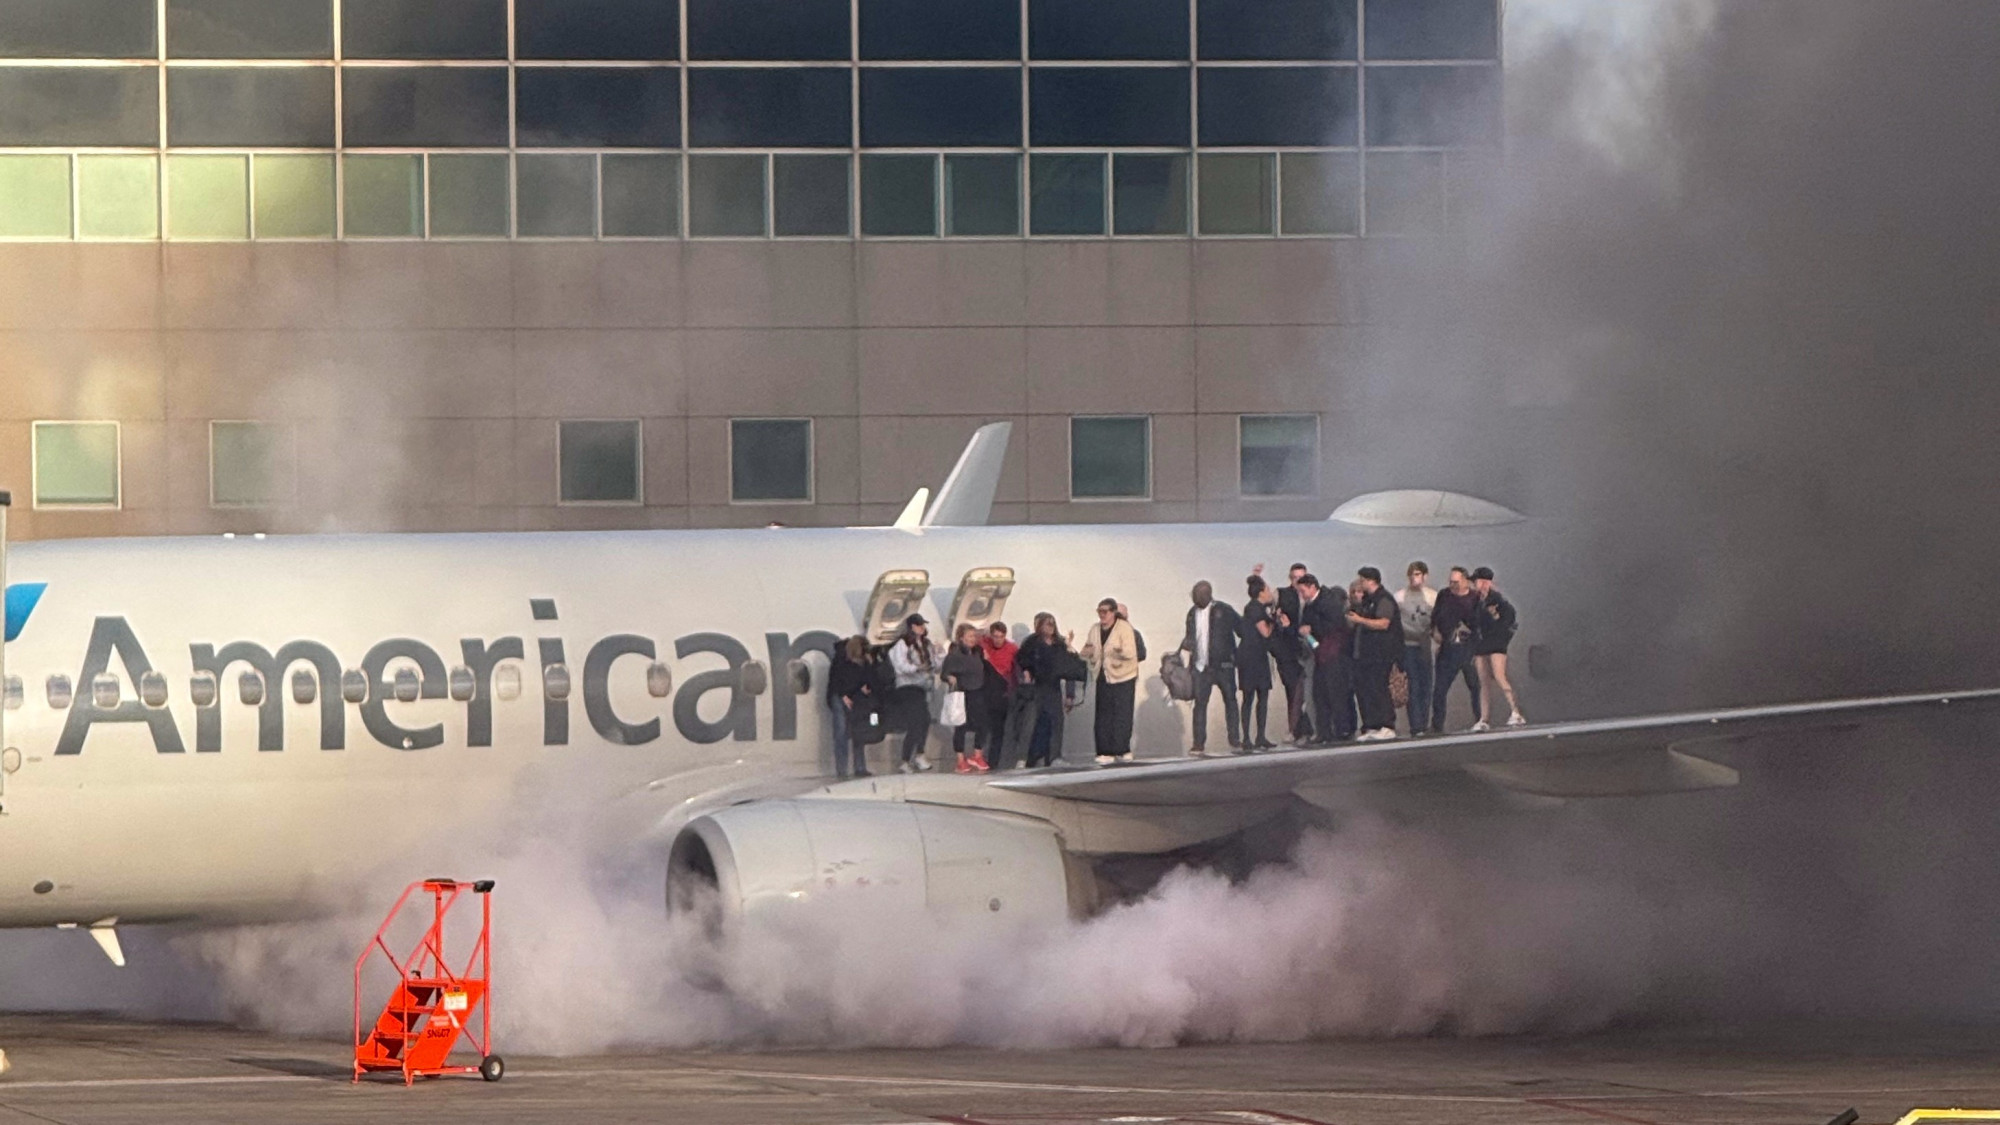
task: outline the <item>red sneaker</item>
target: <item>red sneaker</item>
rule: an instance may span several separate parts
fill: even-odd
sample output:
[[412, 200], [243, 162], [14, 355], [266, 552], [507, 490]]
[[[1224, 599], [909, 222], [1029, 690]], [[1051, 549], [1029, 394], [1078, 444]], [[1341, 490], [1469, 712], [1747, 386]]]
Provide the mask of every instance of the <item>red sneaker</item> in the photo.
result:
[[956, 773], [964, 774], [976, 772], [976, 770], [972, 763], [962, 755], [958, 757], [955, 769]]
[[990, 772], [991, 767], [989, 763], [982, 752], [975, 752], [970, 760], [974, 770], [981, 773]]

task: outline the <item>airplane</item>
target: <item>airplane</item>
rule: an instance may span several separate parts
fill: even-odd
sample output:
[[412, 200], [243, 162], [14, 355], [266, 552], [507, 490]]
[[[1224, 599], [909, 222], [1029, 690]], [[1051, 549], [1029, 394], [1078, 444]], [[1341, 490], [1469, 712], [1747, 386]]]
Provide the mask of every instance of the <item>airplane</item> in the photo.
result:
[[[1046, 608], [1072, 628], [1107, 594], [1127, 603], [1155, 658], [1178, 646], [1191, 583], [1208, 577], [1226, 601], [1251, 564], [1311, 561], [1335, 589], [1364, 563], [1398, 571], [1412, 557], [1493, 565], [1521, 605], [1556, 605], [1558, 528], [1475, 498], [1431, 489], [1368, 494], [1311, 523], [986, 527], [1008, 435], [1004, 422], [976, 434], [934, 501], [920, 494], [890, 528], [160, 538], [31, 542], [0, 550], [7, 619], [0, 655], [0, 927], [81, 927], [121, 964], [118, 925], [175, 922], [223, 925], [309, 917], [337, 889], [394, 871], [396, 884], [430, 874], [456, 832], [503, 825], [552, 802], [656, 864], [664, 910], [705, 895], [728, 918], [857, 888], [977, 922], [1078, 916], [1106, 899], [1097, 869], [1107, 858], [1165, 854], [1229, 837], [1299, 804], [1334, 808], [1346, 794], [1447, 777], [1526, 804], [1659, 795], [1728, 787], [1738, 776], [1722, 751], [1758, 737], [1992, 707], [2000, 690], [1956, 691], [1534, 725], [1482, 733], [1200, 760], [1181, 758], [1187, 719], [1148, 672], [1137, 719], [1141, 765], [827, 780], [825, 652], [855, 631], [884, 642], [920, 608], [946, 639], [957, 622], [1021, 621]], [[1086, 722], [1070, 723], [1070, 757], [1088, 760]]]

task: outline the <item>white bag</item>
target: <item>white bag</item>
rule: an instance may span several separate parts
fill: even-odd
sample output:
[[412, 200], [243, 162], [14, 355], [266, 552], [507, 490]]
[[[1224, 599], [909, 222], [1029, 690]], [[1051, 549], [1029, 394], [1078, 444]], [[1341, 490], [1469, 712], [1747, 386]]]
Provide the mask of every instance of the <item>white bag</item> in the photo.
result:
[[939, 724], [955, 728], [966, 724], [967, 714], [965, 693], [961, 691], [950, 691], [944, 695], [938, 718]]

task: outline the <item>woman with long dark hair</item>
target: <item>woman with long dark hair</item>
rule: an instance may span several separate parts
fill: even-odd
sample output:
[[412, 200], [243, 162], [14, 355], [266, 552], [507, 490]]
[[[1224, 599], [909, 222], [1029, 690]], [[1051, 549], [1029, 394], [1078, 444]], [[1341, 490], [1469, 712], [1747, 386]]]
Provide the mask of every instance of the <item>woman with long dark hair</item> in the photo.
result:
[[921, 615], [913, 614], [905, 619], [902, 631], [889, 650], [889, 659], [895, 674], [895, 686], [891, 696], [890, 707], [896, 727], [904, 732], [899, 772], [909, 773], [927, 771], [933, 768], [924, 752], [931, 722], [929, 694], [938, 677], [938, 653], [927, 635], [927, 622]]
[[[962, 696], [963, 711], [954, 726], [952, 744], [957, 760], [956, 773], [987, 772], [990, 768], [984, 754], [988, 726], [986, 692], [990, 669], [981, 651], [978, 626], [963, 622], [958, 627], [952, 644], [944, 656], [941, 667], [941, 675], [947, 689]], [[968, 756], [966, 745], [968, 738], [973, 746]]]
[[1054, 614], [1043, 612], [1034, 617], [1034, 634], [1021, 644], [1016, 660], [1019, 693], [1025, 693], [1032, 706], [1031, 711], [1017, 699], [1016, 714], [1026, 719], [1011, 735], [1009, 743], [1025, 747], [1025, 766], [1046, 766], [1059, 751], [1063, 741], [1064, 701], [1061, 673], [1068, 646], [1066, 638], [1060, 634]]

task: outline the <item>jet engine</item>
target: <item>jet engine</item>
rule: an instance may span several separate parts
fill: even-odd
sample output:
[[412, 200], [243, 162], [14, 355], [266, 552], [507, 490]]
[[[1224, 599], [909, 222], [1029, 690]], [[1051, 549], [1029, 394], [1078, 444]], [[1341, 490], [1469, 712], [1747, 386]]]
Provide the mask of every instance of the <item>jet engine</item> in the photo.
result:
[[680, 831], [670, 849], [667, 880], [669, 909], [688, 909], [711, 893], [724, 921], [835, 894], [868, 895], [885, 904], [996, 922], [1059, 919], [1088, 909], [1089, 870], [1066, 859], [1056, 828], [1043, 820], [1003, 812], [899, 802], [801, 798], [745, 802], [699, 817]]

